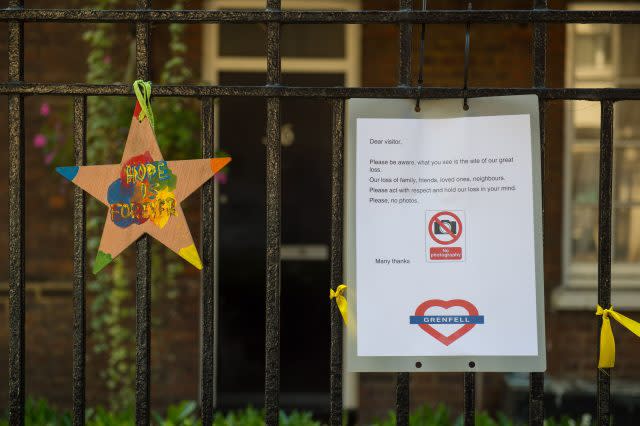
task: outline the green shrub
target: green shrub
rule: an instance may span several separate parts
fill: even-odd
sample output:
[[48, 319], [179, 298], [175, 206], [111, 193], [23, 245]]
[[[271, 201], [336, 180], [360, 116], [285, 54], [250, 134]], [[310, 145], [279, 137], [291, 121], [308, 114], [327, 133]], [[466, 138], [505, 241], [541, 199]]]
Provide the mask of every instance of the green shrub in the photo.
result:
[[[421, 406], [410, 414], [409, 422], [410, 426], [464, 426], [464, 420], [462, 416], [458, 416], [454, 418], [447, 406], [440, 404], [433, 408], [427, 405]], [[485, 412], [476, 413], [475, 422], [475, 426], [524, 426], [525, 423], [517, 422], [500, 413], [493, 417]], [[593, 425], [591, 415], [585, 414], [578, 421], [567, 416], [563, 416], [558, 420], [552, 418], [546, 419], [543, 426], [589, 426]], [[372, 426], [396, 426], [396, 417], [395, 412], [389, 412], [386, 418], [373, 424]]]
[[[425, 405], [418, 408], [410, 414], [410, 425], [437, 426], [450, 426], [452, 425], [449, 411], [447, 407], [440, 403], [435, 409]], [[395, 412], [391, 411], [385, 419], [375, 423], [376, 426], [395, 426], [397, 421]]]
[[72, 420], [69, 413], [60, 413], [49, 405], [47, 401], [43, 399], [27, 399], [25, 406], [25, 426], [72, 426]]
[[[28, 399], [26, 403], [25, 418], [25, 426], [72, 426], [72, 420], [69, 412], [56, 410], [43, 399]], [[169, 406], [164, 414], [153, 412], [152, 421], [153, 426], [201, 426], [197, 404], [193, 401], [185, 401], [178, 404]], [[455, 417], [445, 405], [440, 404], [434, 408], [426, 405], [419, 407], [410, 414], [410, 426], [463, 426], [463, 418], [459, 416]], [[121, 426], [135, 424], [135, 412], [133, 408], [116, 412], [100, 407], [86, 410], [86, 426]], [[212, 426], [264, 426], [264, 411], [250, 407], [246, 409], [224, 413], [216, 413]], [[295, 411], [288, 413], [280, 411], [280, 426], [322, 426], [321, 422], [314, 420], [311, 412]], [[499, 412], [495, 417], [482, 411], [476, 415], [475, 426], [524, 426], [524, 423], [515, 422]], [[545, 426], [591, 426], [593, 423], [590, 415], [586, 414], [577, 420], [565, 416], [557, 420], [553, 418], [545, 420]], [[396, 417], [394, 412], [390, 412], [385, 419], [373, 423], [372, 426], [396, 426]], [[0, 418], [0, 426], [9, 426], [6, 414]]]
[[[25, 426], [72, 426], [72, 419], [70, 413], [66, 411], [61, 411], [54, 408], [43, 399], [30, 399], [26, 401], [25, 412]], [[153, 412], [152, 417], [152, 424], [158, 426], [202, 426], [198, 417], [197, 404], [193, 401], [185, 401], [178, 404], [169, 406], [165, 414]], [[114, 412], [101, 407], [86, 409], [86, 426], [127, 426], [135, 424], [135, 412], [133, 408]], [[264, 412], [250, 407], [246, 409], [224, 413], [216, 413], [212, 426], [264, 426]], [[321, 422], [314, 421], [312, 413], [296, 411], [287, 414], [281, 410], [280, 415], [280, 426], [321, 426]], [[0, 426], [9, 426], [6, 413], [0, 419]]]

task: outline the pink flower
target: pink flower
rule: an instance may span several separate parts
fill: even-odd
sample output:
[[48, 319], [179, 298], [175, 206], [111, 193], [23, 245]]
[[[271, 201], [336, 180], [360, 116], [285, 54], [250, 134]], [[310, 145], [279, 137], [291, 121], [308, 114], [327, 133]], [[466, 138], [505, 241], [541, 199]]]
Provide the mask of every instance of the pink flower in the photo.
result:
[[110, 55], [106, 55], [105, 57], [104, 55], [103, 62], [105, 64], [111, 64], [112, 61], [112, 57]]
[[50, 114], [50, 107], [48, 103], [42, 103], [40, 107], [40, 115], [46, 117]]
[[38, 148], [41, 148], [45, 146], [47, 141], [47, 139], [45, 135], [41, 134], [36, 134], [33, 140], [33, 145]]
[[223, 172], [218, 172], [214, 177], [215, 181], [216, 181], [221, 184], [226, 184], [228, 180], [227, 174]]
[[55, 157], [55, 152], [51, 152], [46, 155], [45, 154], [44, 160], [45, 164], [50, 165]]

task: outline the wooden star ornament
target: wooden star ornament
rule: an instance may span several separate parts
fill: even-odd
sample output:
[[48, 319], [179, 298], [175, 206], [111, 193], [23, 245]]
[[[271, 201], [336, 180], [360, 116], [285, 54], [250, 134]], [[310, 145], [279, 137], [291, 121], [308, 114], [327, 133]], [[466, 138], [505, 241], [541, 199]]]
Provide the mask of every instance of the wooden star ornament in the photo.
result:
[[216, 158], [173, 161], [164, 161], [153, 130], [153, 116], [150, 105], [150, 84], [138, 81], [134, 85], [138, 99], [120, 164], [106, 165], [57, 167], [56, 171], [107, 206], [108, 212], [93, 270], [97, 274], [126, 248], [144, 234], [149, 234], [197, 268], [202, 270], [202, 263], [194, 243], [180, 203], [230, 162], [231, 158]]

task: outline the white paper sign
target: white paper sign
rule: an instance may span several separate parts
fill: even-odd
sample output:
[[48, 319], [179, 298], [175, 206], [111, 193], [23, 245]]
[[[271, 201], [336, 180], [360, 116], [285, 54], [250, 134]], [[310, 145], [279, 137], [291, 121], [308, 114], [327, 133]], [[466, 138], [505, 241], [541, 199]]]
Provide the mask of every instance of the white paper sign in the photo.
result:
[[[355, 299], [355, 350], [352, 358], [357, 361], [380, 357], [414, 357], [407, 363], [423, 370], [515, 371], [544, 369], [544, 336], [540, 326], [541, 288], [540, 203], [537, 100], [527, 96], [520, 110], [506, 107], [506, 113], [482, 115], [481, 99], [472, 100], [470, 113], [464, 113], [458, 100], [422, 102], [430, 117], [422, 118], [404, 101], [382, 101], [401, 104], [410, 118], [381, 118], [361, 113], [362, 104], [352, 111], [350, 159], [355, 165], [349, 172], [353, 181], [354, 255], [348, 268], [354, 272], [355, 291], [349, 291], [350, 304]], [[382, 364], [354, 363], [352, 370], [393, 371], [388, 361]], [[438, 363], [436, 357], [459, 357], [457, 362]], [[502, 357], [512, 357], [526, 364], [500, 363]], [[494, 98], [498, 102], [507, 98]]]

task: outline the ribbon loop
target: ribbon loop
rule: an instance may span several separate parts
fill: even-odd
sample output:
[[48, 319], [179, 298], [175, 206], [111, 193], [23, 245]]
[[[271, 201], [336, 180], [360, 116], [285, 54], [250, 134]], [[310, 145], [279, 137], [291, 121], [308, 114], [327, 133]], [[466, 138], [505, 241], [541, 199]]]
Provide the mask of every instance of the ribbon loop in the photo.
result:
[[615, 311], [612, 306], [608, 309], [604, 309], [598, 304], [595, 315], [602, 316], [602, 324], [600, 338], [600, 352], [598, 368], [613, 368], [615, 363], [615, 343], [610, 318], [612, 318], [640, 338], [640, 323], [633, 320]]
[[141, 110], [138, 116], [139, 121], [142, 122], [145, 117], [148, 117], [152, 130], [155, 125], [155, 121], [153, 113], [151, 106], [151, 82], [146, 82], [142, 80], [136, 80], [133, 85], [133, 88], [138, 102], [141, 108]]
[[348, 305], [347, 300], [344, 294], [348, 286], [341, 284], [335, 289], [337, 290], [330, 289], [330, 300], [335, 299], [339, 310], [343, 318], [345, 325], [347, 325], [347, 311]]

